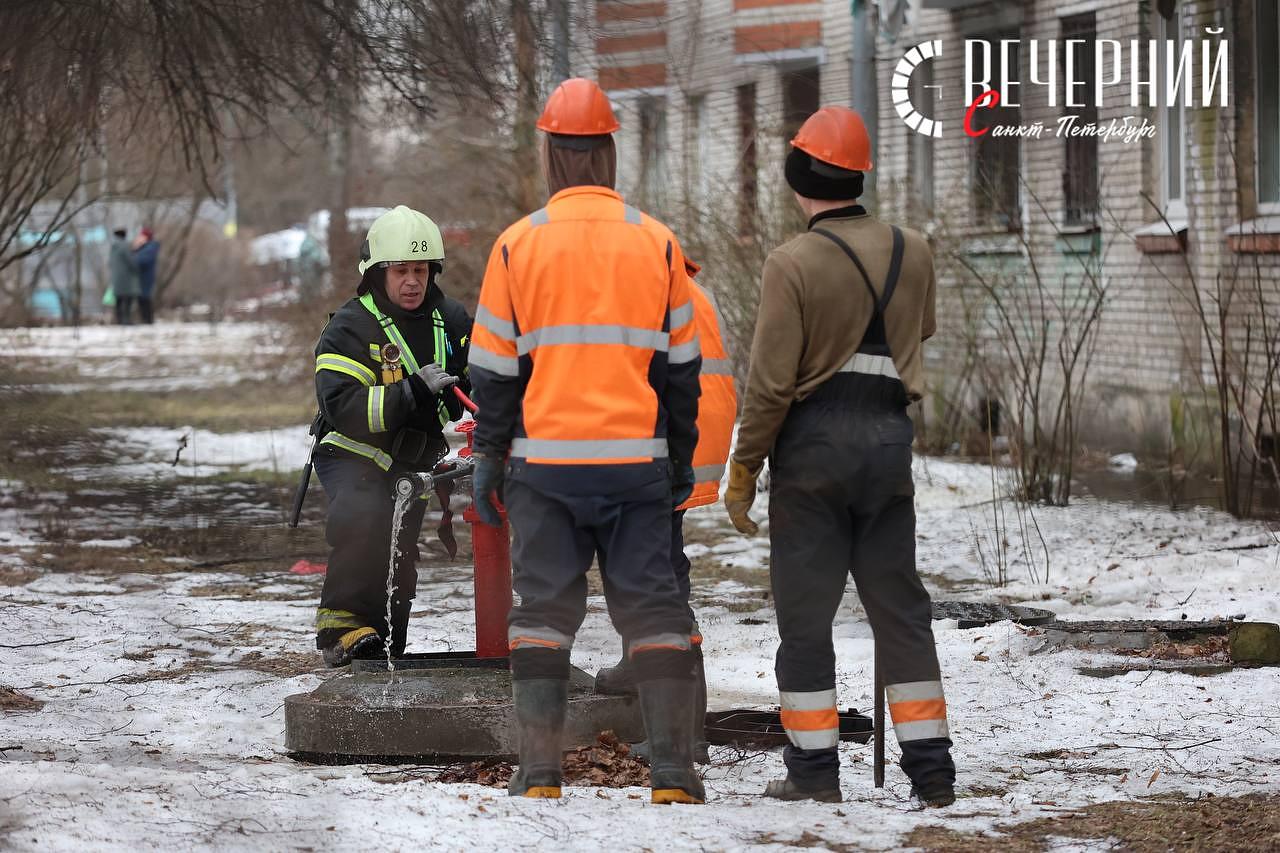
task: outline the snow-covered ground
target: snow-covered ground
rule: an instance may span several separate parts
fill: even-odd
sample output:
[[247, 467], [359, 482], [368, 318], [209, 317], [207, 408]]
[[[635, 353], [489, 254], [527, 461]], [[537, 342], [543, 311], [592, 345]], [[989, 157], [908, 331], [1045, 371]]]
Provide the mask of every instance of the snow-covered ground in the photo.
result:
[[[561, 803], [511, 801], [501, 792], [475, 786], [379, 781], [372, 768], [300, 766], [283, 754], [283, 697], [315, 688], [324, 672], [280, 676], [253, 668], [273, 658], [306, 668], [318, 580], [289, 576], [280, 565], [255, 576], [185, 573], [105, 577], [44, 571], [32, 582], [5, 590], [0, 630], [12, 643], [61, 641], [4, 654], [6, 681], [45, 704], [42, 710], [0, 717], [6, 841], [18, 849], [136, 848], [160, 843], [230, 849], [519, 846], [718, 849], [798, 840], [806, 830], [829, 842], [887, 849], [922, 821], [971, 830], [1096, 801], [1174, 792], [1228, 794], [1280, 789], [1276, 670], [1239, 670], [1210, 677], [1154, 672], [1101, 680], [1079, 674], [1076, 668], [1116, 659], [1078, 650], [1035, 653], [1043, 638], [1009, 623], [969, 631], [936, 622], [964, 798], [945, 812], [915, 812], [904, 777], [891, 767], [885, 790], [871, 788], [868, 746], [845, 747], [845, 805], [772, 804], [757, 797], [766, 780], [782, 773], [780, 754], [715, 749], [705, 777], [712, 803], [700, 809], [650, 807], [631, 790], [572, 789]], [[1273, 589], [1280, 547], [1231, 552], [1213, 549], [1264, 540], [1266, 529], [1210, 513], [1173, 513], [1087, 503], [1038, 518], [1055, 559], [1049, 584], [1009, 586], [1015, 599], [1054, 608], [1067, 617], [1193, 618], [1248, 613], [1249, 619], [1280, 619], [1280, 601]], [[712, 708], [775, 705], [771, 612], [701, 606]], [[984, 501], [983, 478], [969, 466], [932, 461], [933, 485], [920, 486], [921, 567], [958, 580], [974, 576], [966, 535], [975, 512], [955, 505]], [[469, 647], [471, 626], [465, 572], [451, 570], [421, 583], [412, 635], [419, 648]], [[851, 593], [836, 625], [841, 703], [866, 709], [872, 683], [870, 634]], [[618, 645], [597, 599], [575, 649], [575, 663], [590, 671], [613, 660]], [[762, 542], [745, 543], [727, 531], [714, 508], [694, 512], [690, 524], [715, 526], [725, 544], [753, 546], [727, 555], [765, 585]], [[725, 598], [725, 582], [707, 577], [697, 584], [698, 599]]]
[[[379, 766], [321, 767], [297, 763], [284, 753], [283, 699], [329, 678], [312, 647], [312, 622], [320, 581], [267, 562], [253, 572], [190, 571], [111, 574], [62, 568], [37, 531], [15, 527], [26, 507], [4, 502], [23, 484], [0, 482], [0, 682], [44, 703], [38, 710], [0, 712], [0, 847], [19, 850], [144, 849], [723, 849], [834, 846], [895, 850], [912, 829], [928, 823], [973, 832], [1100, 802], [1167, 794], [1224, 795], [1280, 791], [1280, 692], [1275, 669], [1241, 669], [1208, 677], [1148, 671], [1106, 679], [1082, 675], [1079, 668], [1127, 660], [1102, 652], [1046, 649], [1042, 633], [1006, 623], [970, 630], [935, 621], [959, 772], [960, 801], [945, 811], [914, 809], [905, 777], [891, 765], [886, 789], [872, 788], [869, 745], [842, 747], [844, 804], [774, 803], [758, 796], [766, 781], [783, 773], [780, 753], [713, 748], [706, 807], [651, 806], [641, 790], [572, 788], [562, 801], [512, 800], [499, 790], [385, 774]], [[1252, 621], [1280, 621], [1280, 545], [1268, 527], [1205, 510], [1183, 512], [1085, 499], [1021, 519], [1008, 501], [994, 502], [990, 468], [931, 459], [916, 461], [920, 568], [935, 597], [1026, 604], [1054, 610], [1063, 618], [1191, 619], [1245, 615]], [[691, 511], [687, 521], [712, 708], [776, 706], [773, 660], [776, 636], [767, 599], [768, 538], [744, 539], [731, 530], [718, 506]], [[470, 648], [471, 599], [466, 565], [424, 569], [411, 628], [412, 649]], [[872, 639], [852, 587], [834, 626], [841, 706], [870, 707]], [[195, 436], [196, 465], [253, 466], [281, 453], [291, 467], [302, 434], [279, 430], [271, 435]], [[619, 643], [595, 597], [574, 651], [574, 663], [590, 672], [615, 660]], [[176, 435], [160, 429], [136, 442], [121, 464], [160, 465]], [[85, 543], [112, 555], [132, 547], [127, 526]], [[1008, 539], [1007, 585], [990, 584], [998, 564], [990, 544]], [[243, 341], [273, 337], [223, 326]]]
[[[43, 392], [70, 393], [92, 389], [102, 391], [137, 390], [158, 391], [231, 385], [263, 372], [264, 366], [277, 365], [292, 355], [284, 329], [267, 323], [195, 323], [160, 321], [153, 325], [61, 327], [6, 330], [0, 333], [0, 362], [51, 375], [50, 381], [18, 388]], [[66, 381], [73, 375], [80, 381]]]

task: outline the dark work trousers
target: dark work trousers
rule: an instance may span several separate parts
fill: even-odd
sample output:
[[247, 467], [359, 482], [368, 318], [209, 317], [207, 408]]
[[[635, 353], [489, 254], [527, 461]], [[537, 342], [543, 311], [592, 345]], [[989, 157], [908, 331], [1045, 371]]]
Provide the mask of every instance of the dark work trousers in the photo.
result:
[[144, 324], [152, 324], [154, 320], [152, 296], [144, 295], [137, 298], [141, 322]]
[[[695, 614], [690, 604], [691, 590], [691, 564], [684, 552], [683, 522], [686, 511], [681, 509], [671, 515], [671, 542], [670, 559], [680, 594], [692, 623], [691, 640], [695, 645], [701, 645], [702, 638]], [[606, 563], [607, 555], [601, 551], [596, 554], [602, 573], [607, 573]]]
[[544, 648], [568, 651], [586, 613], [587, 573], [594, 557], [599, 552], [603, 587], [611, 619], [625, 646], [637, 652], [651, 648], [687, 652], [691, 625], [686, 593], [682, 592], [671, 562], [672, 505], [670, 480], [663, 475], [650, 483], [609, 495], [579, 495], [558, 493], [508, 477], [505, 486], [506, 507], [514, 533], [512, 549], [514, 589], [519, 599], [508, 620], [511, 648]]
[[116, 321], [118, 325], [133, 325], [132, 308], [135, 297], [129, 296], [117, 296], [115, 307]]
[[815, 789], [838, 785], [838, 731], [832, 625], [850, 573], [866, 611], [882, 663], [891, 715], [903, 754], [902, 767], [915, 783], [942, 776], [954, 781], [940, 675], [931, 626], [931, 601], [917, 574], [915, 560], [915, 521], [911, 464], [912, 424], [905, 410], [905, 396], [898, 380], [852, 372], [838, 374], [790, 410], [770, 456], [771, 579], [781, 641], [775, 662], [789, 744], [784, 754], [790, 777], [800, 786]]
[[[329, 500], [326, 538], [331, 550], [317, 618], [317, 648], [325, 648], [351, 629], [363, 626], [374, 628], [385, 639], [387, 635], [387, 586], [394, 505], [392, 477], [370, 463], [318, 448], [313, 465]], [[418, 541], [427, 502], [416, 500], [404, 516], [394, 580], [396, 592], [392, 605], [392, 654], [400, 654], [405, 646], [408, 618], [417, 583]]]

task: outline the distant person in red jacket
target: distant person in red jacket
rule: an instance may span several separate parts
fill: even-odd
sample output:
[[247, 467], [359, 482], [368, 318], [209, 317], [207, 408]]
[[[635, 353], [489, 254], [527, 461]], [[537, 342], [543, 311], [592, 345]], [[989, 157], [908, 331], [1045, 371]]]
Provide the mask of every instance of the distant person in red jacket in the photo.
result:
[[139, 283], [139, 291], [138, 302], [141, 321], [145, 324], [151, 324], [154, 320], [153, 296], [156, 282], [156, 273], [160, 243], [154, 237], [153, 231], [148, 227], [144, 227], [133, 243], [133, 255]]

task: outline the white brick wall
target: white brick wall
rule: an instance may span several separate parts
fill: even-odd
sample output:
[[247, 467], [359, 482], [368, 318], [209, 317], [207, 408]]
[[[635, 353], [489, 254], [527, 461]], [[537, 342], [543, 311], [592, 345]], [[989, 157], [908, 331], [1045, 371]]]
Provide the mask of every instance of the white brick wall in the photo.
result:
[[[1193, 281], [1198, 281], [1204, 299], [1238, 267], [1241, 292], [1262, 280], [1265, 301], [1237, 294], [1232, 322], [1239, 338], [1246, 318], [1264, 313], [1280, 325], [1280, 254], [1240, 255], [1228, 250], [1223, 234], [1242, 217], [1236, 190], [1234, 158], [1253, 154], [1236, 151], [1236, 110], [1193, 107], [1186, 109], [1188, 233], [1186, 254], [1143, 254], [1132, 233], [1160, 218], [1141, 195], [1159, 196], [1160, 137], [1137, 143], [1099, 142], [1100, 204], [1100, 279], [1109, 290], [1086, 396], [1085, 441], [1098, 437], [1137, 448], [1161, 443], [1167, 435], [1170, 399], [1202, 390], [1201, 377], [1213, 375], [1199, 320], [1191, 307]], [[940, 332], [928, 353], [935, 387], [943, 384], [965, 350], [961, 266], [944, 256], [959, 252], [973, 267], [1001, 267], [1003, 276], [1027, 286], [1035, 268], [1052, 293], [1083, 279], [1079, 257], [1065, 254], [1058, 245], [1063, 231], [1062, 186], [1066, 142], [1052, 135], [1061, 108], [1047, 107], [1041, 87], [1022, 86], [1022, 122], [1044, 121], [1046, 137], [1022, 142], [1022, 238], [1011, 240], [1015, 255], [983, 255], [975, 249], [986, 233], [974, 225], [971, 194], [972, 142], [962, 133], [963, 38], [991, 33], [990, 17], [1007, 4], [981, 4], [959, 12], [920, 9], [917, 0], [906, 27], [892, 44], [882, 35], [878, 43], [879, 128], [877, 172], [879, 215], [920, 227], [933, 235], [940, 269]], [[787, 146], [781, 134], [782, 74], [775, 63], [744, 63], [734, 53], [734, 26], [818, 19], [822, 20], [821, 102], [849, 104], [852, 26], [848, 0], [831, 0], [734, 12], [734, 0], [668, 0], [665, 24], [669, 42], [660, 59], [611, 55], [596, 62], [659, 61], [667, 63], [667, 170], [672, 190], [656, 213], [680, 229], [693, 227], [685, 198], [734, 222], [740, 155], [736, 86], [756, 83], [760, 207], [776, 221], [785, 223], [792, 202], [780, 168]], [[944, 55], [934, 61], [934, 82], [944, 87], [934, 115], [945, 123], [945, 136], [934, 143], [936, 213], [929, 222], [911, 222], [906, 194], [913, 132], [897, 118], [888, 85], [897, 61], [910, 46], [939, 37], [944, 43]], [[1129, 63], [1128, 40], [1154, 37], [1153, 4], [1139, 0], [1029, 0], [1011, 7], [1022, 9], [1020, 39], [1059, 39], [1062, 16], [1094, 12], [1099, 37], [1122, 40]], [[616, 97], [624, 129], [619, 134], [619, 188], [629, 195], [635, 193], [639, 167], [637, 100], [624, 93]], [[1200, 40], [1206, 26], [1225, 26], [1227, 40], [1249, 20], [1234, 21], [1232, 9], [1251, 5], [1221, 0], [1187, 0], [1184, 5], [1184, 37]], [[1128, 107], [1128, 68], [1121, 85], [1109, 87], [1099, 122], [1131, 115], [1159, 122], [1158, 110]], [[685, 133], [688, 99], [697, 94], [707, 99], [702, 140]], [[684, 192], [688, 159], [700, 159], [701, 191]], [[984, 335], [988, 354], [1002, 349], [989, 328]], [[1232, 102], [1240, 97], [1235, 56], [1232, 69]], [[1192, 83], [1199, 102], [1200, 54]], [[1021, 78], [1026, 82], [1028, 54], [1024, 46]], [[1110, 78], [1114, 70], [1108, 64], [1097, 71]]]

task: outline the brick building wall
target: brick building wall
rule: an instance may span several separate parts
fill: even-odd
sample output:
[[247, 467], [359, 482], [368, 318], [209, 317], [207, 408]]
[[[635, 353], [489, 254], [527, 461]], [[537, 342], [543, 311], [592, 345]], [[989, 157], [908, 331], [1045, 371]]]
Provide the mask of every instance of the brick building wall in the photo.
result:
[[[1175, 7], [1180, 33], [1151, 0], [913, 0], [904, 24], [891, 39], [881, 27], [876, 49], [879, 103], [875, 205], [880, 216], [913, 225], [932, 237], [939, 267], [940, 335], [928, 351], [931, 385], [938, 400], [970, 407], [993, 391], [984, 384], [1006, 381], [1009, 339], [979, 282], [1046, 294], [1048, 310], [1027, 309], [1027, 327], [1047, 328], [1052, 342], [1079, 325], [1058, 306], [1098, 285], [1107, 289], [1082, 402], [1085, 442], [1161, 454], [1170, 442], [1170, 408], [1196, 402], [1214, 380], [1213, 359], [1220, 349], [1192, 307], [1197, 293], [1206, 305], [1219, 287], [1235, 288], [1230, 324], [1238, 363], [1242, 360], [1245, 325], [1256, 351], [1260, 319], [1280, 319], [1280, 224], [1268, 223], [1255, 191], [1257, 68], [1256, 0], [1180, 0]], [[798, 105], [850, 103], [853, 29], [848, 0], [596, 0], [585, 64], [610, 93], [620, 114], [619, 188], [670, 223], [693, 245], [731, 241], [747, 266], [774, 241], [802, 227], [781, 172]], [[1081, 174], [1068, 166], [1068, 143], [1052, 133], [1065, 107], [1049, 105], [1042, 87], [1028, 85], [1030, 39], [1063, 41], [1091, 22], [1097, 38], [1122, 41], [1123, 81], [1106, 87], [1096, 121], [1150, 121], [1156, 136], [1131, 143], [1098, 140], [1096, 216], [1067, 213], [1065, 183]], [[963, 40], [1002, 37], [1020, 39], [1021, 124], [1044, 123], [1044, 137], [1021, 140], [1017, 164], [1016, 214], [991, 214], [1002, 202], [981, 191], [976, 172], [977, 144], [964, 134]], [[1226, 39], [1231, 43], [1230, 107], [1201, 106], [1201, 77], [1206, 71], [1197, 45], [1192, 80], [1195, 104], [1182, 110], [1183, 206], [1165, 199], [1170, 111], [1129, 104], [1131, 42], [1175, 34], [1192, 41]], [[941, 39], [943, 54], [923, 64], [939, 89], [915, 89], [921, 104], [934, 92], [933, 115], [946, 131], [930, 141], [899, 120], [890, 83], [899, 61], [912, 46]], [[753, 242], [742, 214], [744, 182], [753, 155], [758, 216]], [[1093, 72], [1110, 81], [1117, 73], [1108, 58]], [[1266, 233], [1229, 237], [1243, 222]], [[1165, 218], [1183, 233], [1170, 235]]]

